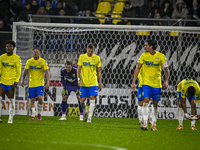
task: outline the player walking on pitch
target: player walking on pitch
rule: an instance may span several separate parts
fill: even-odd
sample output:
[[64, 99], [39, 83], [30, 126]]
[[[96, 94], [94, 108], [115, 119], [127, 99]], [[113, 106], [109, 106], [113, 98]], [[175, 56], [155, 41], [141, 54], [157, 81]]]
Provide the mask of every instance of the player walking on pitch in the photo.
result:
[[[135, 69], [134, 76], [132, 84], [132, 88], [134, 91], [136, 87], [135, 82], [142, 66], [143, 68], [143, 82], [142, 87], [144, 100], [143, 107], [143, 117], [144, 123], [141, 127], [142, 130], [148, 130], [147, 122], [148, 120], [148, 108], [149, 100], [152, 96], [153, 100], [152, 115], [152, 123], [151, 130], [155, 131], [156, 129], [157, 131], [156, 126], [158, 111], [158, 102], [159, 102], [161, 98], [161, 87], [163, 88], [162, 89], [166, 89], [168, 86], [168, 81], [169, 73], [168, 66], [166, 61], [166, 57], [161, 53], [156, 51], [157, 46], [157, 42], [154, 40], [148, 40], [145, 44], [145, 48], [147, 52], [145, 52], [140, 56], [139, 61], [138, 67]], [[161, 77], [162, 67], [165, 71], [165, 80], [163, 85], [162, 87], [161, 81]]]
[[[182, 130], [183, 128], [183, 120], [184, 114], [186, 118], [191, 120], [191, 130], [197, 130], [195, 126], [195, 123], [197, 118], [196, 101], [198, 96], [199, 99], [200, 93], [200, 89], [199, 85], [195, 80], [191, 79], [184, 79], [178, 84], [177, 91], [177, 99], [179, 102], [178, 111], [178, 115], [179, 127], [178, 125], [177, 130]], [[189, 101], [191, 105], [191, 116], [187, 113], [186, 104], [186, 96]]]
[[[87, 53], [85, 54], [80, 55], [78, 63], [78, 69], [77, 74], [78, 80], [78, 84], [80, 87], [80, 98], [81, 104], [83, 111], [83, 121], [86, 122], [91, 123], [91, 121], [95, 105], [95, 97], [98, 96], [98, 91], [101, 91], [102, 87], [101, 76], [101, 62], [100, 57], [94, 54], [93, 55], [94, 49], [94, 45], [90, 43], [90, 44], [87, 45]], [[89, 97], [90, 101], [89, 115], [87, 119], [87, 112], [85, 104], [86, 97]], [[97, 75], [98, 77], [98, 82], [97, 79]], [[99, 85], [98, 83], [99, 80]]]
[[48, 89], [49, 87], [49, 68], [46, 61], [42, 58], [40, 56], [41, 51], [38, 47], [34, 47], [32, 52], [33, 56], [33, 58], [29, 59], [26, 63], [25, 68], [21, 82], [21, 85], [23, 88], [24, 84], [24, 80], [28, 72], [29, 69], [30, 71], [29, 84], [29, 88], [28, 99], [29, 97], [31, 101], [30, 105], [31, 111], [31, 116], [30, 120], [35, 120], [35, 98], [38, 97], [38, 120], [42, 120], [41, 115], [41, 114], [43, 107], [43, 103], [44, 85], [44, 70], [46, 74], [46, 82], [45, 89]]
[[14, 53], [13, 53], [15, 46], [15, 42], [13, 41], [6, 41], [5, 43], [6, 49], [6, 53], [0, 56], [0, 123], [2, 123], [2, 100], [5, 94], [6, 94], [9, 100], [10, 100], [9, 107], [9, 116], [8, 123], [13, 123], [13, 118], [15, 107], [15, 101], [14, 97], [15, 89], [19, 81], [21, 74], [21, 66], [22, 66], [20, 57]]
[[83, 112], [82, 108], [80, 104], [79, 93], [78, 81], [77, 74], [77, 67], [73, 65], [72, 66], [72, 62], [67, 60], [64, 67], [61, 68], [61, 80], [64, 88], [62, 94], [63, 98], [62, 99], [62, 117], [58, 120], [66, 120], [66, 114], [67, 104], [67, 100], [69, 96], [72, 91], [76, 93], [77, 98], [79, 106], [80, 115], [80, 119], [82, 122], [83, 118]]

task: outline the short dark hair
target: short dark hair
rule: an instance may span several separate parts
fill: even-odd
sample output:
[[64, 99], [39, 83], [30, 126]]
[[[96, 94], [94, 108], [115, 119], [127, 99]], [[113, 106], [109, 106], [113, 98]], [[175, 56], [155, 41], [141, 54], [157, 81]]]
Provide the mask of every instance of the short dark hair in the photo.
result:
[[130, 1], [126, 1], [125, 4], [126, 6], [127, 4], [131, 5]]
[[91, 43], [90, 42], [87, 46], [87, 48], [92, 49], [94, 49], [94, 45]]
[[158, 45], [157, 46], [157, 41], [155, 40], [147, 40], [148, 45], [153, 47], [151, 48], [154, 50], [156, 50]]
[[5, 43], [5, 47], [7, 44], [11, 44], [15, 49], [16, 43], [15, 42], [11, 40], [7, 40]]
[[41, 54], [41, 49], [38, 47], [33, 47], [33, 50], [38, 49], [40, 52]]
[[193, 97], [195, 94], [195, 88], [193, 86], [189, 86], [187, 90], [188, 96]]
[[68, 60], [66, 60], [65, 65], [72, 65], [72, 62]]

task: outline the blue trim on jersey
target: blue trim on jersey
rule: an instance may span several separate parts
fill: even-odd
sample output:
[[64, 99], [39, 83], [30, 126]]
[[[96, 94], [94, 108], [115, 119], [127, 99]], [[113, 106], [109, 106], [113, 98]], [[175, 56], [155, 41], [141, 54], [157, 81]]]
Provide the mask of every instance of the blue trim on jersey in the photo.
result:
[[12, 88], [13, 88], [13, 85], [5, 85], [1, 83], [0, 84], [4, 90], [5, 92], [5, 93]]
[[142, 87], [138, 87], [138, 91], [137, 96], [138, 101], [142, 101], [143, 99], [143, 95], [142, 91], [143, 93]]
[[197, 98], [195, 94], [193, 98], [190, 98], [188, 95], [187, 98], [189, 100], [197, 100]]
[[94, 96], [98, 96], [98, 86], [93, 86], [91, 87], [81, 87], [80, 89], [80, 93], [79, 94], [80, 98]]
[[160, 101], [161, 99], [161, 88], [154, 88], [147, 85], [144, 85], [142, 86], [143, 90], [143, 98], [147, 97], [152, 98], [154, 99], [152, 100]]
[[44, 86], [39, 86], [37, 87], [30, 87], [29, 90], [28, 94], [28, 98], [34, 98], [38, 96], [39, 95], [43, 96], [44, 94]]
[[177, 100], [181, 100], [181, 92], [177, 92]]
[[[177, 100], [181, 100], [182, 99], [181, 94], [181, 92], [177, 92]], [[191, 99], [196, 100], [197, 100], [197, 98], [195, 94], [193, 98], [191, 98], [188, 96], [185, 97], [189, 100], [193, 100]]]

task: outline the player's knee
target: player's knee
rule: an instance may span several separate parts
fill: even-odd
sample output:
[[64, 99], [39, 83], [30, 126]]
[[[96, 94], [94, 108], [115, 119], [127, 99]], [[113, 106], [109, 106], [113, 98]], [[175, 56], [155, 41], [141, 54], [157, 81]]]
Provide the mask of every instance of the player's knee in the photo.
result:
[[147, 107], [149, 103], [143, 103], [143, 107]]

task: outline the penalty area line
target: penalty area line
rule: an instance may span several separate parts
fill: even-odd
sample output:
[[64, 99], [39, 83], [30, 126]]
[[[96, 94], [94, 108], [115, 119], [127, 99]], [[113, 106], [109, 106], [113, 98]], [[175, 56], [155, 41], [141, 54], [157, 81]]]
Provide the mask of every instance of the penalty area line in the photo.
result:
[[[58, 144], [73, 145], [80, 145], [85, 146], [100, 147], [109, 149], [120, 150], [128, 150], [125, 148], [123, 148], [115, 146], [111, 146], [98, 144], [81, 143], [74, 142], [76, 143], [68, 142], [64, 142], [50, 141], [52, 142], [48, 141], [48, 143], [51, 142], [49, 143]], [[45, 142], [43, 141], [33, 141], [35, 140], [31, 141], [27, 140], [22, 140], [16, 139], [15, 142], [17, 141], [18, 142], [23, 142], [34, 143], [38, 143], [45, 144]], [[11, 141], [10, 139], [6, 139], [7, 141]]]

